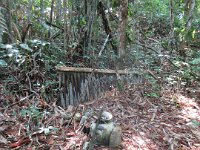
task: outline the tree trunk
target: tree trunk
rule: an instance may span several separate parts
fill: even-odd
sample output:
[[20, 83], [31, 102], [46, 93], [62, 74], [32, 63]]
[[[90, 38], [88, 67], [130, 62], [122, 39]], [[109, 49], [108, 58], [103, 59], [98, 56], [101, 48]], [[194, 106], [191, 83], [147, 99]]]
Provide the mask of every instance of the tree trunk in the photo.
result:
[[173, 0], [170, 0], [170, 34], [169, 35], [171, 40], [175, 39], [174, 38], [174, 4]]
[[[54, 4], [55, 0], [52, 0], [51, 3], [51, 9], [49, 21], [51, 25], [52, 24], [53, 18]], [[49, 29], [48, 36], [50, 38], [51, 31]]]
[[62, 4], [61, 0], [56, 0], [56, 19], [57, 21], [61, 21], [61, 20], [62, 8], [61, 10], [62, 7], [61, 2]]
[[125, 55], [126, 43], [126, 29], [128, 14], [128, 0], [120, 0], [120, 18], [119, 33], [119, 50], [118, 48], [119, 53], [119, 57], [123, 57]]
[[188, 14], [188, 18], [186, 24], [186, 31], [189, 31], [190, 30], [193, 18], [193, 14], [195, 6], [195, 0], [190, 0], [188, 6], [189, 4], [188, 9], [189, 7]]
[[185, 31], [186, 31], [184, 36], [185, 36], [184, 38], [181, 42], [179, 48], [179, 52], [180, 56], [184, 57], [183, 58], [184, 61], [186, 57], [186, 47], [188, 47], [187, 41], [186, 40], [186, 36], [189, 31], [191, 28], [191, 26], [193, 18], [193, 14], [195, 7], [195, 0], [185, 0], [185, 4], [184, 17], [186, 21], [185, 26]]
[[40, 11], [41, 15], [40, 13], [41, 16], [40, 16], [43, 21], [44, 17], [44, 1], [42, 0], [40, 0]]
[[11, 7], [11, 0], [9, 0], [7, 1], [8, 15], [8, 30], [10, 37], [10, 41], [11, 39], [10, 43], [13, 43], [14, 42], [14, 38], [12, 32], [12, 20]]
[[90, 1], [85, 1], [85, 6], [86, 4], [85, 8], [87, 8], [86, 21], [87, 23], [86, 28], [87, 26], [87, 31], [85, 32], [84, 43], [84, 54], [88, 55], [88, 49], [92, 48], [91, 47], [91, 38], [93, 30], [93, 26], [96, 15], [97, 7], [97, 1], [99, 0], [88, 0]]
[[64, 15], [64, 50], [67, 50], [68, 39], [67, 41], [68, 37], [67, 34], [68, 30], [67, 23], [67, 13], [66, 15], [67, 7], [67, 0], [63, 0], [63, 4], [64, 10], [63, 9]]

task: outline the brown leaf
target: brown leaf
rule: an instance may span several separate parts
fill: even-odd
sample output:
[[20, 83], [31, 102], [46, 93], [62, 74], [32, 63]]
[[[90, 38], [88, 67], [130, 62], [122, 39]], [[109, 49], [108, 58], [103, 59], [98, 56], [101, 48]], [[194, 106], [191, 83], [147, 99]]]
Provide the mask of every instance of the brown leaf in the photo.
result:
[[27, 144], [31, 142], [31, 139], [27, 137], [20, 139], [16, 142], [10, 144], [10, 148], [14, 148], [19, 147], [25, 144]]

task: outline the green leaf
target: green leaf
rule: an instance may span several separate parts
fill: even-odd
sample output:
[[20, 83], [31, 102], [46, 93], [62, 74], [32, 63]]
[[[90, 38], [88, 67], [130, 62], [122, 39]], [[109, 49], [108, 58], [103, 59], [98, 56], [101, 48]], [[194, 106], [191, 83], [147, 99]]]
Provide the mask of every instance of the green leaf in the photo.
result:
[[149, 94], [145, 94], [149, 97], [159, 98], [160, 97], [158, 93], [147, 93]]
[[1, 59], [0, 60], [0, 67], [7, 67], [9, 65], [6, 63], [7, 62]]
[[82, 17], [80, 21], [80, 25], [82, 26], [86, 25], [86, 21], [84, 17]]
[[193, 120], [191, 121], [194, 125], [199, 127], [200, 126], [200, 122], [196, 121], [197, 120]]
[[190, 63], [194, 65], [200, 64], [200, 58], [197, 58], [192, 61]]
[[19, 46], [24, 49], [30, 51], [32, 51], [32, 49], [26, 44], [20, 44]]

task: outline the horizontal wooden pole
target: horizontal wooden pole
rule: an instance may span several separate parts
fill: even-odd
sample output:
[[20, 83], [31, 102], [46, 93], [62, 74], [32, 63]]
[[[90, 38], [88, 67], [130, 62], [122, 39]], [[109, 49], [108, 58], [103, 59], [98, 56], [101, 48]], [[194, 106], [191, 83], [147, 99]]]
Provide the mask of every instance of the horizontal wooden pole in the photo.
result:
[[100, 69], [84, 68], [69, 67], [63, 66], [57, 66], [55, 67], [57, 71], [62, 72], [74, 72], [89, 73], [93, 73], [91, 72], [95, 73], [99, 73], [112, 74], [126, 74], [131, 73], [126, 70], [118, 70], [104, 69]]

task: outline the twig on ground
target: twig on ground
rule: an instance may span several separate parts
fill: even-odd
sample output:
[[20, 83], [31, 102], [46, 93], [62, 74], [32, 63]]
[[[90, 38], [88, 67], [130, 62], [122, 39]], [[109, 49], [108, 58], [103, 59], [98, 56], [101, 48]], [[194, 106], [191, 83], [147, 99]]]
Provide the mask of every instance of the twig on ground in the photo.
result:
[[67, 129], [69, 127], [72, 122], [77, 111], [79, 106], [77, 106], [69, 122], [67, 126]]
[[4, 108], [0, 109], [0, 111], [4, 110], [18, 104], [26, 100], [32, 96], [33, 94], [30, 95], [25, 97], [19, 100], [19, 101], [12, 104]]
[[152, 120], [153, 122], [156, 116], [157, 110], [157, 108], [155, 108], [155, 112], [154, 112], [152, 117], [150, 121], [152, 122]]

